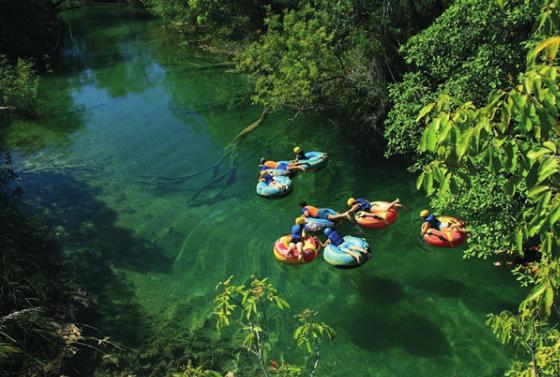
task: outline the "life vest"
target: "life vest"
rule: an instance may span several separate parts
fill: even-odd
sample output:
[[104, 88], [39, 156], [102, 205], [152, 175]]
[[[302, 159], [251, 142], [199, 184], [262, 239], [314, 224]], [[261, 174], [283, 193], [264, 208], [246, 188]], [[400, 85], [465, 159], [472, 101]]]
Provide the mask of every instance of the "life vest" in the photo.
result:
[[263, 165], [267, 168], [270, 169], [275, 169], [277, 167], [278, 163], [274, 161], [265, 161]]
[[425, 221], [430, 223], [431, 226], [436, 229], [440, 230], [441, 224], [441, 223], [435, 215], [431, 214], [429, 216], [425, 218]]
[[291, 229], [291, 235], [290, 235], [293, 242], [298, 242], [302, 240], [302, 234], [304, 227], [304, 225], [299, 225], [295, 224], [297, 225], [293, 225]]
[[334, 230], [329, 233], [328, 238], [330, 241], [332, 245], [337, 247], [341, 245], [344, 241], [342, 237], [335, 231]]
[[359, 205], [361, 210], [364, 211], [369, 211], [372, 207], [371, 203], [368, 201], [362, 198], [358, 198], [355, 202]]
[[312, 206], [309, 205], [302, 208], [302, 214], [305, 214], [306, 210], [307, 211], [310, 217], [317, 218], [318, 216], [319, 208]]

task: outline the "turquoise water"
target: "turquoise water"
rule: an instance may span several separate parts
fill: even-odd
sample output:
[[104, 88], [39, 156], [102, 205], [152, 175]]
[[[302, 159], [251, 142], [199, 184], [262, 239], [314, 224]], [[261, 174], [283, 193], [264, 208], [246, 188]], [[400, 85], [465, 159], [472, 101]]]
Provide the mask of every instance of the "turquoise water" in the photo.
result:
[[[15, 121], [1, 133], [2, 149], [11, 153], [20, 178], [22, 206], [44, 218], [68, 254], [81, 260], [87, 267], [76, 272], [96, 296], [100, 309], [98, 324], [103, 332], [133, 348], [143, 345], [149, 328], [168, 325], [183, 329], [207, 325], [216, 283], [233, 274], [241, 281], [251, 275], [268, 276], [293, 306], [286, 319], [306, 307], [314, 308], [338, 334], [333, 345], [324, 346], [320, 376], [501, 376], [512, 360], [509, 351], [498, 343], [484, 323], [486, 313], [513, 308], [521, 295], [509, 273], [481, 260], [463, 261], [460, 250], [430, 249], [420, 241], [417, 214], [428, 202], [415, 188], [415, 177], [406, 171], [407, 161], [382, 159], [382, 152], [355, 149], [335, 117], [324, 114], [298, 114], [276, 111], [239, 145], [233, 158], [228, 158], [216, 168], [190, 178], [184, 176], [217, 162], [230, 139], [259, 116], [260, 109], [250, 105], [247, 78], [222, 65], [217, 57], [185, 45], [180, 38], [157, 21], [127, 7], [99, 6], [67, 15], [74, 37], [64, 45], [61, 62], [42, 80], [40, 117]], [[367, 230], [345, 223], [340, 232], [368, 238], [373, 247], [373, 259], [357, 270], [337, 270], [320, 260], [304, 266], [285, 266], [276, 262], [271, 252], [274, 241], [287, 232], [298, 213], [298, 201], [305, 200], [317, 206], [344, 209], [349, 195], [379, 200], [401, 199], [406, 205], [397, 223], [384, 230]], [[261, 155], [276, 159], [288, 158], [294, 145], [329, 152], [330, 164], [318, 173], [300, 174], [294, 181], [294, 191], [282, 200], [266, 200], [255, 195], [256, 165]], [[279, 347], [285, 350], [291, 324], [279, 328]]]

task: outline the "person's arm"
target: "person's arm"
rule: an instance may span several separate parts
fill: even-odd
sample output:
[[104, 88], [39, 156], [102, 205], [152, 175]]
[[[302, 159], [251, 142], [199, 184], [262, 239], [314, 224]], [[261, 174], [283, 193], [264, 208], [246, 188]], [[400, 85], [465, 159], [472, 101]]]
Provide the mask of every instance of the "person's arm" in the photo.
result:
[[305, 228], [303, 228], [302, 233], [302, 238], [305, 238], [303, 239], [307, 238], [307, 234]]
[[427, 231], [428, 230], [430, 225], [429, 222], [424, 222], [422, 225], [421, 231], [421, 235], [424, 236]]

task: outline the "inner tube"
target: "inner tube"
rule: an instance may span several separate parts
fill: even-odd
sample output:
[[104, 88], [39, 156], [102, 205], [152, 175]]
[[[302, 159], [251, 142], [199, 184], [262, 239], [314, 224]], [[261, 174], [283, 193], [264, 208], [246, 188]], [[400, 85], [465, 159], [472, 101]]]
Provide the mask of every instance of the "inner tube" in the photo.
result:
[[[374, 229], [378, 229], [386, 227], [392, 224], [397, 220], [398, 216], [398, 212], [394, 210], [382, 211], [374, 211], [372, 212], [360, 211], [356, 213], [354, 217], [357, 223], [361, 226], [365, 228]], [[376, 217], [370, 216], [374, 213]]]
[[[334, 227], [335, 223], [333, 221], [326, 219], [316, 218], [310, 217], [306, 217], [305, 230], [311, 232], [319, 232], [324, 230], [325, 228]], [[336, 211], [332, 209], [325, 209], [329, 214], [336, 215]]]
[[323, 256], [326, 262], [335, 267], [343, 269], [348, 269], [357, 267], [367, 262], [371, 258], [370, 253], [364, 254], [361, 253], [360, 262], [357, 262], [348, 252], [349, 246], [356, 246], [369, 251], [369, 245], [367, 241], [361, 238], [350, 236], [344, 236], [344, 243], [337, 247], [329, 244], [324, 248]]
[[288, 194], [292, 191], [293, 185], [292, 187], [292, 182], [290, 178], [286, 176], [277, 176], [274, 180], [283, 186], [270, 186], [263, 182], [259, 182], [256, 187], [256, 191], [258, 195], [265, 197], [279, 197], [284, 196]]
[[294, 265], [297, 264], [306, 264], [316, 259], [320, 251], [321, 245], [318, 239], [314, 237], [309, 237], [304, 240], [303, 249], [303, 257], [301, 261], [297, 257], [297, 250], [292, 254], [288, 254], [289, 244], [291, 239], [291, 235], [286, 235], [277, 240], [274, 245], [273, 252], [276, 259], [282, 263]]
[[302, 164], [305, 170], [316, 170], [320, 169], [326, 165], [328, 158], [327, 153], [315, 151], [305, 152], [306, 159], [297, 161]]
[[285, 176], [292, 177], [296, 175], [296, 170], [278, 169], [263, 169], [264, 171], [273, 176], [277, 177], [281, 176]]
[[298, 170], [291, 170], [287, 169], [288, 165], [289, 165], [289, 161], [277, 161], [277, 168], [261, 169], [261, 171], [265, 171], [270, 174], [274, 176], [287, 176], [292, 177], [296, 175], [297, 171]]
[[[463, 244], [468, 237], [467, 233], [455, 230], [449, 227], [445, 227], [440, 230], [432, 229], [428, 230], [430, 234], [426, 233], [423, 237], [425, 242], [433, 246], [445, 248], [450, 248], [457, 247]], [[458, 222], [461, 221], [454, 217], [448, 216], [438, 216], [437, 219], [443, 223]]]

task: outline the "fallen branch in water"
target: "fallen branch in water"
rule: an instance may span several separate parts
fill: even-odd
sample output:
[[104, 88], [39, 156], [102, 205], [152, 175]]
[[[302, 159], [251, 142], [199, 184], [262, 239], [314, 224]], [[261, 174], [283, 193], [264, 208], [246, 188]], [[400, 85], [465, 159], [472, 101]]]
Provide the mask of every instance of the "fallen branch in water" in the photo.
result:
[[[153, 183], [159, 180], [163, 180], [177, 183], [181, 183], [208, 171], [215, 169], [209, 185], [214, 184], [217, 174], [217, 170], [222, 163], [229, 157], [230, 157], [236, 153], [236, 149], [243, 139], [250, 133], [262, 124], [268, 114], [268, 109], [264, 108], [258, 119], [254, 122], [242, 130], [224, 149], [224, 153], [220, 159], [215, 163], [203, 169], [185, 175], [172, 177], [162, 176], [143, 177], [148, 179], [147, 183]], [[231, 169], [233, 168], [233, 163]], [[234, 156], [233, 160], [235, 160]]]
[[20, 173], [28, 174], [29, 173], [34, 173], [58, 171], [73, 170], [92, 170], [92, 168], [87, 166], [53, 166], [47, 167], [49, 166], [45, 167], [40, 167], [24, 170], [23, 169]]

